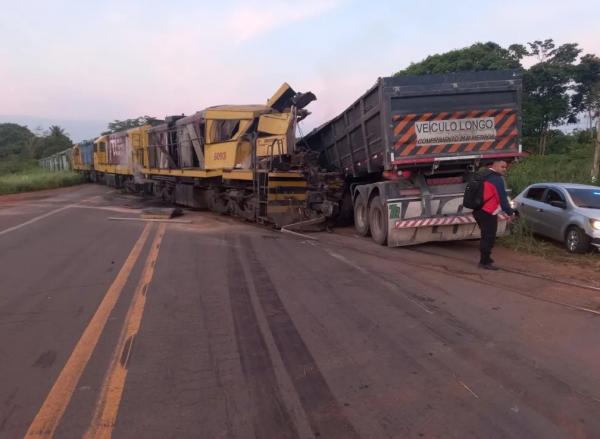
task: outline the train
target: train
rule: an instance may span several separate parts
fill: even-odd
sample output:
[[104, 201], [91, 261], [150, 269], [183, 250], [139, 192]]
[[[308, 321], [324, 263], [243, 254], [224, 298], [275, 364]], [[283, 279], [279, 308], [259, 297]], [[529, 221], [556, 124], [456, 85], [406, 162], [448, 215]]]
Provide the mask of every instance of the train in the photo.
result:
[[[479, 168], [500, 160], [511, 162], [521, 157], [521, 106], [522, 80], [518, 71], [481, 71], [381, 78], [342, 113], [297, 140], [296, 125], [309, 114], [305, 107], [317, 98], [311, 92], [297, 93], [285, 82], [264, 105], [226, 105], [210, 107], [191, 115], [170, 116], [156, 125], [147, 125], [105, 135], [73, 146], [70, 161], [74, 170], [85, 174], [90, 181], [101, 182], [135, 192], [152, 193], [167, 202], [195, 208], [203, 208], [278, 227], [323, 222], [354, 225], [358, 235], [371, 237], [378, 245], [402, 246], [434, 241], [474, 239], [481, 235], [471, 212], [462, 205], [464, 189]], [[500, 214], [498, 236], [509, 233], [508, 218]]]
[[105, 184], [130, 191], [155, 195], [166, 202], [199, 209], [206, 209], [260, 223], [271, 224], [279, 228], [306, 221], [325, 220], [335, 217], [343, 191], [343, 176], [339, 173], [326, 171], [319, 167], [316, 153], [296, 145], [296, 124], [310, 113], [304, 108], [316, 98], [312, 92], [298, 93], [285, 82], [266, 103], [261, 105], [223, 105], [210, 107], [191, 115], [168, 116], [162, 121], [100, 136], [94, 140], [75, 144], [70, 151], [70, 163], [73, 170], [84, 174], [89, 181]]
[[38, 160], [39, 166], [51, 172], [66, 171], [73, 170], [73, 152], [72, 147], [43, 158]]

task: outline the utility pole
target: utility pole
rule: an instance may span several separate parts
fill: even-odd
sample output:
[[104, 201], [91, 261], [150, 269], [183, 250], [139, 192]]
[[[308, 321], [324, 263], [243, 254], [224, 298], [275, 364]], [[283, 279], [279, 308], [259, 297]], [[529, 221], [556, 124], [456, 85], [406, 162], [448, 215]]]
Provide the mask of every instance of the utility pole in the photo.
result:
[[596, 129], [595, 150], [593, 163], [592, 168], [592, 184], [597, 184], [598, 183], [600, 167], [600, 114], [597, 119]]

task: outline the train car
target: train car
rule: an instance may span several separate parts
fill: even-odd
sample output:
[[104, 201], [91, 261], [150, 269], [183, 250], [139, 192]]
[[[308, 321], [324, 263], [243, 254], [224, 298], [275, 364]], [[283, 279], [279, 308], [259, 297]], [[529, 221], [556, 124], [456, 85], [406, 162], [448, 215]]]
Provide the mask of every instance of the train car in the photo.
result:
[[72, 169], [81, 173], [85, 176], [87, 180], [91, 179], [92, 172], [94, 171], [93, 156], [94, 145], [93, 141], [87, 140], [73, 145], [71, 152], [71, 157]]
[[50, 156], [38, 160], [38, 164], [43, 168], [49, 171], [54, 172], [63, 171], [67, 171], [72, 169], [72, 152], [71, 148], [58, 152]]
[[151, 127], [147, 125], [143, 126], [101, 136], [94, 141], [93, 165], [94, 169], [94, 181], [102, 181], [109, 185], [117, 187], [125, 187], [133, 190], [141, 177], [141, 171], [144, 167], [147, 159], [148, 131]]
[[335, 202], [329, 202], [332, 194], [326, 194], [322, 186], [310, 184], [306, 166], [295, 152], [295, 131], [297, 120], [308, 114], [303, 108], [315, 97], [311, 94], [297, 93], [285, 83], [265, 105], [231, 105], [211, 107], [187, 117], [177, 116], [167, 117], [165, 123], [148, 130], [148, 166], [143, 171], [145, 178], [153, 182], [154, 192], [165, 200], [192, 207], [205, 208], [255, 221], [269, 223], [281, 226], [333, 211]]
[[[90, 175], [92, 180], [134, 191], [151, 192], [168, 202], [196, 208], [208, 208], [216, 212], [233, 215], [252, 221], [274, 224], [279, 227], [309, 219], [330, 217], [337, 212], [343, 181], [340, 174], [320, 172], [315, 154], [297, 151], [295, 135], [297, 122], [310, 113], [303, 108], [316, 98], [312, 93], [297, 93], [287, 84], [283, 84], [265, 105], [228, 105], [211, 107], [189, 116], [168, 116], [161, 124], [154, 126], [147, 125], [101, 136], [94, 141]], [[73, 149], [78, 171], [84, 172], [84, 145], [78, 144]]]

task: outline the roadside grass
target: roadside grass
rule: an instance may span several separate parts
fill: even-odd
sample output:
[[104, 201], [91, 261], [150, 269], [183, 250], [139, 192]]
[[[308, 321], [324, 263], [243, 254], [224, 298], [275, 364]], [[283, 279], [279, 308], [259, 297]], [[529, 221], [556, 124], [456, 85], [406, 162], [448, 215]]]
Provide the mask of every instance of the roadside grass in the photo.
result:
[[534, 234], [526, 221], [520, 219], [511, 224], [511, 234], [507, 236], [499, 238], [498, 243], [502, 246], [518, 252], [542, 257], [548, 260], [561, 264], [574, 264], [583, 267], [589, 267], [600, 272], [600, 255], [598, 250], [592, 247], [590, 251], [584, 254], [573, 254], [568, 252], [563, 243], [551, 240]]
[[591, 184], [591, 171], [593, 152], [593, 146], [590, 144], [583, 144], [579, 148], [571, 150], [568, 154], [552, 154], [544, 156], [531, 156], [524, 159], [510, 168], [507, 176], [507, 185], [512, 191], [512, 197], [517, 195], [530, 184], [546, 182], [565, 182], [587, 184]]
[[84, 183], [84, 177], [77, 173], [70, 171], [51, 172], [38, 168], [31, 168], [19, 172], [0, 175], [0, 195], [57, 188], [75, 185]]

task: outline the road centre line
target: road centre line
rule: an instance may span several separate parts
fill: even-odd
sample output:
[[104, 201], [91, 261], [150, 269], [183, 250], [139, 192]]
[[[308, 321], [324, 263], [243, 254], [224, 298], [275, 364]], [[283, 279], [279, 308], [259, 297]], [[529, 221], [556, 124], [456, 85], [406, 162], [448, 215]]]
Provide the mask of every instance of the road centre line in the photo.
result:
[[121, 269], [110, 286], [95, 313], [84, 331], [38, 412], [27, 431], [25, 438], [42, 437], [52, 437], [72, 397], [75, 388], [96, 346], [111, 313], [120, 296], [149, 236], [152, 225], [147, 224], [133, 247]]
[[100, 395], [97, 401], [95, 412], [90, 426], [84, 436], [85, 439], [107, 439], [111, 438], [116, 421], [128, 373], [128, 363], [135, 339], [141, 325], [145, 307], [148, 288], [152, 280], [161, 244], [166, 228], [166, 224], [162, 223], [159, 227], [151, 246], [150, 252], [144, 265], [143, 271], [135, 291], [116, 347], [113, 354], [110, 365], [103, 382]]

